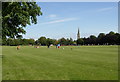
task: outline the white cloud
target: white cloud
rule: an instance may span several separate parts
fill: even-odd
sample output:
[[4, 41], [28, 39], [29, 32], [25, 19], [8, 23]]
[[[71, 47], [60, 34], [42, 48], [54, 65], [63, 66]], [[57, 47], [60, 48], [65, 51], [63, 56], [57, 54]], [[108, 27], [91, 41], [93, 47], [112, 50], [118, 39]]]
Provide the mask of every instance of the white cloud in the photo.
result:
[[62, 19], [51, 21], [43, 23], [40, 24], [52, 24], [57, 23], [70, 21], [77, 20], [77, 18], [64, 18], [66, 19]]
[[112, 10], [114, 8], [112, 7], [108, 7], [106, 8], [102, 8], [97, 10], [98, 12], [102, 12]]

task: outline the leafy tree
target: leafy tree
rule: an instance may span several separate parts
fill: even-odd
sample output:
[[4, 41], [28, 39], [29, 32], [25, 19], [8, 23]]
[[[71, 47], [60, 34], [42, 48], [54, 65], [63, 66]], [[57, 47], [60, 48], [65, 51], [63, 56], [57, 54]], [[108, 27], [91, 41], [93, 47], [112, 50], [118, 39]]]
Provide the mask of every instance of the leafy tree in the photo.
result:
[[59, 42], [61, 45], [65, 45], [66, 43], [66, 39], [65, 38], [61, 38], [60, 40], [59, 38]]
[[53, 40], [49, 38], [47, 38], [46, 43], [48, 45], [54, 44]]
[[29, 45], [29, 43], [27, 39], [22, 39], [22, 45]]
[[115, 40], [117, 45], [120, 45], [120, 34], [118, 33], [116, 33], [115, 36], [116, 40]]
[[60, 42], [56, 40], [54, 43], [54, 45], [60, 44], [58, 43]]
[[105, 38], [105, 42], [109, 44], [109, 45], [114, 44], [115, 44], [115, 39], [116, 41], [115, 37], [115, 33], [111, 31], [112, 32], [108, 32], [110, 33], [106, 34]]
[[46, 40], [47, 42], [46, 37], [41, 37], [38, 39], [38, 43], [42, 45], [46, 45]]
[[87, 38], [84, 37], [83, 39], [84, 43], [84, 45], [88, 45]]
[[71, 37], [69, 41], [69, 45], [75, 44], [74, 43], [74, 42], [72, 38]]
[[35, 40], [33, 39], [28, 39], [28, 44], [30, 45], [34, 45], [35, 44]]
[[14, 39], [15, 46], [20, 45], [20, 39]]
[[112, 35], [116, 34], [112, 31], [108, 33], [110, 34], [108, 35]]
[[12, 46], [16, 45], [15, 44], [14, 40], [10, 38], [8, 38], [7, 41], [7, 45]]
[[91, 34], [89, 41], [90, 39], [90, 44], [94, 44], [95, 46], [96, 42], [96, 36], [92, 35]]
[[100, 33], [98, 36], [97, 41], [97, 43], [101, 45], [105, 44], [105, 34], [104, 33]]
[[35, 42], [35, 45], [39, 45], [39, 43], [37, 39]]
[[79, 38], [77, 41], [77, 45], [83, 45], [84, 43], [83, 39]]
[[2, 39], [2, 45], [7, 45], [7, 39]]
[[49, 38], [48, 39], [47, 37], [46, 44], [48, 47], [48, 49], [50, 45], [55, 43], [53, 41], [53, 40]]
[[56, 39], [52, 39], [53, 43], [53, 45], [56, 45], [57, 44], [57, 40]]
[[28, 26], [26, 25], [31, 25], [31, 23], [36, 24], [37, 22], [37, 16], [38, 16], [42, 15], [41, 8], [35, 3], [37, 2], [3, 2], [2, 5], [2, 10], [3, 8], [2, 13], [2, 28], [3, 26], [2, 33], [2, 37], [5, 38], [7, 37], [14, 38], [16, 37], [17, 38], [21, 37], [22, 35], [19, 34], [25, 34], [26, 32], [24, 29], [24, 27]]

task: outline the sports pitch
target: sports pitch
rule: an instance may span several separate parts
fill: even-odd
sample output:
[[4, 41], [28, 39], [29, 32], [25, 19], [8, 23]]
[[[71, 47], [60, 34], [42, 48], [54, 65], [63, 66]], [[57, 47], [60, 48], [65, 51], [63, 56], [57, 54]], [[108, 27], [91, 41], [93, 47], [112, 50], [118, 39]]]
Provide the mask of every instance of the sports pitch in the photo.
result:
[[35, 48], [32, 46], [21, 46], [20, 50], [16, 50], [16, 47], [14, 46], [3, 46], [2, 51], [3, 56], [2, 63], [3, 64], [2, 68], [2, 76], [3, 80], [118, 80], [118, 46], [64, 46], [59, 49], [56, 49], [54, 46], [48, 49], [45, 45], [45, 47]]

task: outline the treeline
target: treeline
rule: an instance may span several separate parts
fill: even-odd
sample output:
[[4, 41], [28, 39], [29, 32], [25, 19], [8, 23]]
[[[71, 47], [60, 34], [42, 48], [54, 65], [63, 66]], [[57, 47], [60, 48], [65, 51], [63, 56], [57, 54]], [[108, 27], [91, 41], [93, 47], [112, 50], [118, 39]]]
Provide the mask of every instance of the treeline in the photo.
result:
[[3, 39], [2, 41], [2, 45], [14, 46], [21, 45], [34, 45], [35, 44], [35, 40], [33, 39], [15, 39], [9, 38], [7, 39]]
[[68, 39], [62, 38], [58, 40], [54, 39], [52, 39], [44, 37], [40, 37], [38, 40], [30, 39], [14, 39], [10, 38], [4, 39], [2, 41], [2, 45], [14, 46], [21, 45], [35, 45], [48, 46], [52, 44], [55, 45], [59, 44], [64, 45], [73, 45], [74, 41], [73, 42], [72, 38]]
[[97, 36], [99, 37], [97, 37], [93, 35], [89, 36], [91, 37], [79, 39], [77, 40], [78, 42], [77, 41], [78, 44], [87, 45], [120, 45], [120, 34], [119, 33], [115, 33], [111, 31], [112, 32], [110, 32], [107, 34], [101, 33]]
[[82, 38], [78, 39], [79, 40], [74, 40], [71, 38], [66, 38], [68, 39], [63, 38], [59, 39], [59, 40], [47, 38], [45, 37], [41, 37], [37, 40], [31, 39], [19, 39], [21, 38], [17, 39], [13, 39], [11, 38], [3, 39], [2, 41], [2, 45], [16, 46], [19, 45], [37, 45], [48, 46], [52, 44], [55, 45], [59, 44], [64, 45], [120, 45], [120, 35], [119, 33], [115, 33], [111, 31], [112, 32], [107, 33], [109, 34], [101, 33], [97, 36], [97, 37], [93, 35], [89, 36], [91, 37], [85, 38], [86, 37]]

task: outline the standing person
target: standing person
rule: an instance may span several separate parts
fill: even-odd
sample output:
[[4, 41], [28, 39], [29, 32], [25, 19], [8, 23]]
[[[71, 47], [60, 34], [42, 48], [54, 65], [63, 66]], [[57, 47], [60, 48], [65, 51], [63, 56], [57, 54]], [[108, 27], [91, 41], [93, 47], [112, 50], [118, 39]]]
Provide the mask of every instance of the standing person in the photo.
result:
[[17, 47], [17, 50], [21, 49], [20, 48], [19, 44]]
[[47, 44], [48, 48], [50, 47], [49, 43], [48, 46]]
[[57, 45], [56, 43], [56, 47], [57, 49]]

